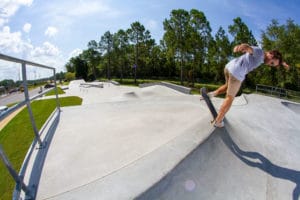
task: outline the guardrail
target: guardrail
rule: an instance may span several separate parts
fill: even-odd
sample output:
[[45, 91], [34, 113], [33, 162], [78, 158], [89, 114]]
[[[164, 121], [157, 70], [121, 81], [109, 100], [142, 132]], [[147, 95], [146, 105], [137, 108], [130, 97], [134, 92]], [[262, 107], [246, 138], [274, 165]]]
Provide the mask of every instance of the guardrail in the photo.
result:
[[256, 92], [260, 91], [263, 92], [269, 93], [269, 94], [281, 97], [287, 97], [287, 90], [282, 88], [271, 86], [257, 84], [256, 87]]
[[[22, 190], [25, 193], [26, 199], [35, 199], [36, 192], [34, 186], [29, 186], [24, 183], [23, 178], [27, 167], [28, 161], [35, 147], [37, 142], [39, 146], [38, 151], [39, 151], [46, 147], [47, 143], [45, 140], [43, 141], [40, 136], [44, 130], [45, 124], [49, 123], [50, 120], [52, 123], [56, 123], [59, 118], [60, 108], [60, 104], [58, 99], [58, 95], [56, 81], [56, 76], [55, 68], [40, 64], [20, 59], [1, 54], [0, 55], [0, 60], [3, 60], [19, 64], [21, 64], [24, 92], [25, 100], [8, 109], [0, 114], [0, 121], [1, 121], [8, 117], [12, 113], [26, 104], [28, 110], [31, 123], [35, 136], [31, 146], [23, 162], [23, 163], [19, 173], [14, 169], [5, 153], [5, 149], [2, 148], [0, 143], [0, 157], [16, 184], [15, 190], [13, 193], [13, 199], [20, 199], [20, 194]], [[28, 65], [35, 67], [48, 69], [53, 71], [53, 76], [55, 87], [51, 89], [45, 91], [35, 96], [31, 97], [29, 95], [27, 82], [28, 82], [26, 74]], [[54, 89], [56, 93], [56, 108], [54, 112], [58, 114], [51, 114], [46, 122], [43, 127], [39, 131], [37, 128], [34, 117], [32, 111], [30, 103], [37, 98], [43, 95], [47, 92]], [[53, 119], [55, 116], [57, 119]]]
[[300, 99], [300, 92], [277, 87], [264, 85], [258, 84], [256, 86], [256, 92], [261, 92], [269, 94], [274, 96], [278, 96], [280, 98], [284, 97], [287, 98], [287, 97], [290, 98]]

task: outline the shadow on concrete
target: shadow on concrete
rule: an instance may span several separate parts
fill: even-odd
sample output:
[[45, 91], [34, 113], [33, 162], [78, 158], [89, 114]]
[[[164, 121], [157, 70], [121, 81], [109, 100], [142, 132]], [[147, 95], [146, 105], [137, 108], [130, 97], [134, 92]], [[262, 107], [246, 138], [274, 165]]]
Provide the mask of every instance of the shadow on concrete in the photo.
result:
[[[272, 163], [271, 161], [261, 154], [257, 152], [244, 151], [235, 143], [230, 135], [226, 129], [219, 129], [221, 130], [216, 130], [216, 132], [221, 132], [220, 134], [223, 141], [233, 154], [242, 161], [249, 166], [258, 168], [266, 173], [267, 173], [272, 176], [278, 178], [288, 180], [295, 183], [296, 185], [295, 189], [293, 191], [293, 200], [298, 200], [300, 192], [300, 171], [298, 171], [278, 166]], [[257, 162], [253, 161], [253, 159], [257, 159]]]
[[[261, 190], [259, 186], [251, 185], [255, 183], [251, 177], [242, 177], [244, 173], [251, 172], [245, 168], [237, 162], [241, 161], [248, 166], [259, 169], [273, 177], [290, 181], [296, 184], [296, 187], [293, 189], [292, 200], [298, 200], [300, 192], [300, 171], [286, 168], [276, 165], [263, 155], [257, 152], [244, 151], [233, 141], [234, 135], [229, 133], [225, 128], [214, 130], [208, 139], [201, 144], [190, 154], [183, 160], [171, 171], [158, 182], [146, 191], [137, 197], [136, 200], [161, 199], [244, 199], [252, 199], [255, 193], [248, 194], [244, 194], [245, 190], [243, 184], [249, 183], [253, 189]], [[258, 199], [265, 196], [257, 194]], [[187, 186], [184, 190], [182, 185]], [[235, 188], [234, 191], [230, 189]], [[253, 171], [250, 176], [254, 173]]]
[[281, 102], [281, 103], [292, 111], [298, 114], [300, 114], [300, 104], [288, 102]]
[[[45, 136], [43, 140], [42, 139], [43, 144], [42, 147], [37, 147], [36, 144], [37, 142], [35, 141], [30, 151], [30, 156], [27, 157], [26, 164], [27, 165], [29, 164], [29, 160], [34, 152], [34, 151], [38, 151], [35, 155], [30, 174], [29, 183], [28, 181], [29, 192], [24, 195], [26, 195], [25, 199], [36, 199], [36, 196], [42, 172], [43, 167], [45, 162], [47, 153], [49, 149], [51, 142], [57, 127], [60, 119], [60, 111], [56, 109], [56, 113], [54, 117], [53, 115], [52, 121], [53, 119], [52, 123], [46, 122], [49, 123], [49, 127], [45, 130], [43, 128], [43, 131], [45, 131]], [[19, 187], [17, 185], [16, 189], [17, 191]], [[27, 167], [26, 165], [25, 170]], [[16, 191], [15, 194], [17, 194]]]

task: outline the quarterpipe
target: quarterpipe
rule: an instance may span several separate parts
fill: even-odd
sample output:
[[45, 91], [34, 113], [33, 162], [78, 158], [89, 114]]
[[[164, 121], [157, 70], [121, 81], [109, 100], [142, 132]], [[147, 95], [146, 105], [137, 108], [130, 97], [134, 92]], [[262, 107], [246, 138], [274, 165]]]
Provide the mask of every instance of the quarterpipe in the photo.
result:
[[215, 129], [207, 140], [201, 144], [166, 176], [155, 185], [137, 198], [138, 200], [145, 199], [291, 199], [295, 200], [299, 199], [300, 189], [300, 169], [299, 154], [294, 152], [299, 152], [300, 149], [299, 130], [297, 123], [299, 122], [299, 116], [294, 108], [298, 104], [289, 103], [288, 107], [284, 106], [286, 103], [281, 104], [281, 100], [255, 95], [248, 95], [247, 97], [249, 104], [242, 107], [234, 107], [226, 121], [226, 128], [219, 129]]

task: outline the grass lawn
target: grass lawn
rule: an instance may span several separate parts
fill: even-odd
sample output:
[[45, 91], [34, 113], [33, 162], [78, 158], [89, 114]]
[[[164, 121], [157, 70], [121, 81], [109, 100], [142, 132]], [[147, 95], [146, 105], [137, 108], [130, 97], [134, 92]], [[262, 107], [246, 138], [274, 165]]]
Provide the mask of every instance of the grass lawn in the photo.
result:
[[[56, 94], [55, 89], [54, 89], [50, 91], [45, 94], [45, 96], [57, 95]], [[58, 95], [62, 94], [66, 94], [65, 93], [60, 87], [57, 87]]]
[[[19, 171], [26, 154], [35, 136], [31, 124], [27, 108], [25, 108], [10, 121], [0, 132], [0, 143], [13, 166], [15, 170]], [[45, 100], [32, 101], [31, 105], [36, 125], [39, 130], [50, 115], [54, 110], [56, 106], [56, 99], [49, 99]], [[12, 200], [12, 194], [15, 184], [14, 180], [12, 178], [2, 162], [0, 162], [0, 200]], [[72, 96], [74, 97], [68, 97], [60, 98], [61, 107], [70, 106], [81, 105], [82, 99], [78, 97]]]

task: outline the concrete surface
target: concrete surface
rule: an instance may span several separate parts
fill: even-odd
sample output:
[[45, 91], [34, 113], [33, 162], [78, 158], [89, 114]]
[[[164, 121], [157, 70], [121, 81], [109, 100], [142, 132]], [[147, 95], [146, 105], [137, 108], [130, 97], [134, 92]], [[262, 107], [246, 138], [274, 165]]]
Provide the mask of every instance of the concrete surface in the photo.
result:
[[208, 140], [201, 144], [174, 169], [159, 182], [137, 199], [162, 199], [166, 200], [171, 199], [183, 199], [187, 200], [192, 199], [257, 199], [261, 200], [270, 199], [276, 199], [280, 200], [289, 199], [299, 200], [300, 186], [300, 132], [299, 128], [300, 116], [287, 108], [281, 104], [281, 100], [252, 94], [244, 97], [248, 100], [248, 105], [238, 106], [233, 106], [226, 118], [225, 128], [221, 129], [216, 129], [211, 135]]
[[[162, 86], [153, 86], [146, 88], [127, 87], [104, 83], [103, 88], [91, 87], [80, 87], [80, 81], [74, 81], [70, 85], [64, 96], [75, 95], [83, 98], [83, 106], [62, 108], [59, 122], [48, 150], [44, 165], [41, 172], [36, 199], [172, 199], [298, 199], [300, 191], [300, 135], [299, 125], [300, 119], [299, 112], [294, 112], [293, 107], [298, 105], [284, 104], [278, 99], [257, 95], [243, 95], [235, 99], [233, 105], [226, 118], [225, 129], [214, 129], [210, 123], [211, 117], [205, 102], [199, 102], [199, 95], [187, 95]], [[221, 103], [222, 99], [214, 98], [213, 102], [217, 109]]]

